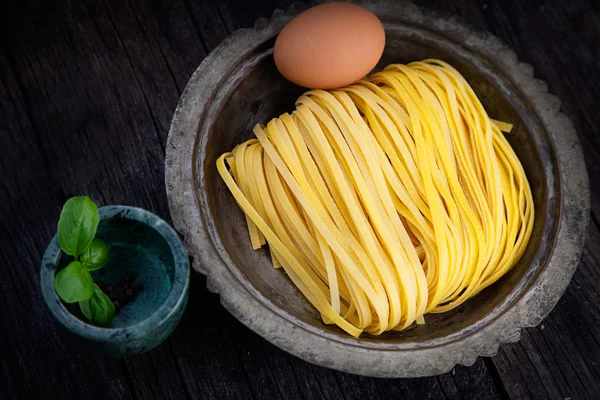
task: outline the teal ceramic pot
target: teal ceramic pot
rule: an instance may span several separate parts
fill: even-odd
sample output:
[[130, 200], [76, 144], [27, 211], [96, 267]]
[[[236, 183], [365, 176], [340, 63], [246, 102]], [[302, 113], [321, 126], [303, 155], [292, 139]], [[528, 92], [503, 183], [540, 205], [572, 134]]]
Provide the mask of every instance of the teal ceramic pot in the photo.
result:
[[113, 284], [119, 281], [124, 271], [134, 272], [137, 281], [141, 282], [144, 288], [133, 301], [123, 306], [108, 327], [104, 328], [90, 325], [80, 312], [77, 304], [69, 305], [62, 302], [56, 294], [54, 288], [55, 273], [71, 261], [60, 249], [55, 235], [44, 254], [41, 266], [41, 289], [46, 304], [53, 317], [62, 336], [84, 349], [107, 356], [122, 357], [138, 354], [149, 350], [161, 343], [171, 334], [180, 320], [188, 299], [190, 269], [186, 251], [176, 232], [163, 220], [151, 213], [139, 208], [123, 206], [100, 207], [100, 223], [96, 234], [110, 246], [110, 261], [104, 268], [92, 272], [93, 280], [100, 280], [106, 284]]

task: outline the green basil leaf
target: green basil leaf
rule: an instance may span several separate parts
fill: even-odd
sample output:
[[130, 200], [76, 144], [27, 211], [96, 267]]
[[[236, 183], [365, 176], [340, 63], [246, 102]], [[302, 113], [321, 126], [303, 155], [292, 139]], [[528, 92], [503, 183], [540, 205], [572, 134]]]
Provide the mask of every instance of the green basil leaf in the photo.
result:
[[92, 241], [96, 233], [100, 218], [97, 206], [86, 196], [71, 197], [63, 206], [58, 224], [58, 242], [62, 250], [67, 254], [77, 257], [87, 248]]
[[107, 326], [114, 317], [116, 313], [116, 310], [114, 305], [108, 296], [94, 283], [93, 293], [91, 297], [87, 300], [79, 303], [82, 312], [92, 324], [99, 326]]
[[87, 269], [91, 271], [99, 269], [105, 266], [109, 259], [109, 249], [107, 244], [103, 240], [95, 237], [87, 248], [81, 255], [80, 260], [84, 265]]
[[54, 286], [57, 293], [60, 298], [67, 303], [73, 303], [86, 300], [92, 296], [94, 284], [93, 280], [88, 270], [78, 261], [73, 261], [66, 267], [59, 271], [55, 277]]

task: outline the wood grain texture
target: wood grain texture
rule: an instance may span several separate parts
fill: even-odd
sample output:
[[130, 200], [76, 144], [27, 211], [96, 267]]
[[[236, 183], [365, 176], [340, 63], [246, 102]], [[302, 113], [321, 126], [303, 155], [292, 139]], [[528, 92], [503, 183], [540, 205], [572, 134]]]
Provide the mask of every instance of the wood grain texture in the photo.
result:
[[291, 1], [98, 0], [82, 1], [53, 0], [4, 5], [0, 17], [0, 171], [1, 180], [0, 201], [0, 399], [16, 398], [207, 399], [480, 399], [513, 398], [600, 399], [600, 133], [596, 111], [600, 90], [600, 9], [594, 0], [548, 1], [514, 1], [441, 0], [416, 2], [426, 8], [460, 17], [478, 29], [489, 30], [512, 46], [521, 61], [532, 64], [536, 74], [562, 102], [562, 110], [572, 119], [583, 143], [592, 191], [592, 223], [580, 266], [561, 301], [540, 327], [524, 330], [520, 343], [502, 346], [498, 355], [436, 377], [406, 380], [385, 380], [355, 376], [314, 366], [286, 354], [247, 329], [220, 307], [218, 296], [207, 292], [203, 276], [193, 274], [189, 304], [180, 325], [167, 341], [147, 354], [123, 360], [104, 359], [81, 352], [59, 338], [40, 296], [38, 278], [39, 260], [55, 230], [61, 205], [73, 194], [87, 194], [100, 204], [125, 204], [143, 207], [170, 220], [163, 184], [164, 148], [172, 114], [187, 80], [204, 57], [235, 29], [252, 26], [257, 17], [269, 17], [275, 8], [286, 8]]

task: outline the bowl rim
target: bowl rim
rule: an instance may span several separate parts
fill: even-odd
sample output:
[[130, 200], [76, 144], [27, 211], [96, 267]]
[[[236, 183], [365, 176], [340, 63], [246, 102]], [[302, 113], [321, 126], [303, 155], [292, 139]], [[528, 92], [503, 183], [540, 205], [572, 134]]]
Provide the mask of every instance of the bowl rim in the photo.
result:
[[174, 271], [172, 287], [162, 304], [148, 317], [134, 324], [121, 327], [98, 327], [79, 319], [69, 311], [54, 290], [54, 280], [55, 272], [61, 253], [56, 233], [44, 253], [41, 263], [40, 276], [40, 283], [43, 297], [47, 307], [56, 321], [71, 332], [83, 337], [99, 341], [114, 342], [134, 339], [142, 336], [167, 322], [186, 301], [186, 294], [189, 288], [190, 268], [187, 251], [175, 230], [165, 221], [155, 214], [141, 208], [121, 205], [111, 205], [99, 207], [101, 221], [120, 215], [124, 218], [141, 223], [153, 229], [163, 237], [169, 246], [174, 259]]
[[[275, 310], [269, 309], [242, 285], [226, 266], [219, 243], [213, 242], [206, 218], [208, 206], [202, 194], [197, 193], [193, 183], [204, 180], [204, 170], [194, 170], [197, 146], [202, 147], [208, 138], [201, 136], [205, 113], [209, 111], [218, 86], [241, 57], [276, 34], [299, 10], [293, 5], [285, 12], [277, 9], [270, 20], [259, 19], [253, 29], [238, 30], [207, 56], [191, 77], [181, 97], [173, 118], [166, 149], [165, 178], [170, 209], [174, 224], [185, 237], [185, 242], [194, 258], [193, 268], [207, 276], [207, 286], [210, 291], [220, 293], [222, 305], [240, 321], [279, 347], [310, 362], [348, 372], [379, 377], [413, 377], [439, 374], [451, 370], [455, 364], [472, 365], [478, 356], [496, 354], [499, 344], [519, 340], [521, 328], [537, 325], [552, 309], [566, 288], [577, 266], [589, 219], [589, 186], [583, 157], [577, 136], [570, 120], [560, 112], [558, 98], [547, 93], [547, 85], [533, 77], [533, 69], [528, 65], [519, 63], [513, 50], [491, 34], [472, 31], [456, 18], [445, 18], [431, 12], [425, 12], [408, 1], [402, 7], [402, 17], [392, 20], [408, 25], [414, 25], [450, 41], [471, 54], [493, 64], [518, 87], [527, 98], [548, 134], [555, 151], [560, 206], [554, 243], [548, 253], [546, 264], [530, 287], [524, 289], [521, 296], [507, 309], [487, 325], [453, 342], [419, 349], [366, 348], [306, 332], [306, 328], [296, 321], [287, 320]], [[384, 25], [397, 13], [399, 1], [362, 2], [383, 19]]]

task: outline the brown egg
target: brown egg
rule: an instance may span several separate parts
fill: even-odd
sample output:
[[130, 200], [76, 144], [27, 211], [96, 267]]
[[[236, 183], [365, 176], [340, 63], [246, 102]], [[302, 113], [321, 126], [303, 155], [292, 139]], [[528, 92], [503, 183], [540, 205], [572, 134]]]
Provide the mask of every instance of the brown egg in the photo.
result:
[[309, 88], [330, 89], [348, 85], [366, 76], [375, 66], [381, 57], [385, 44], [385, 31], [380, 21], [372, 12], [358, 5], [347, 3], [326, 3], [311, 8], [297, 16], [284, 27], [277, 38], [274, 48], [274, 57], [277, 69], [289, 80], [301, 86]]

